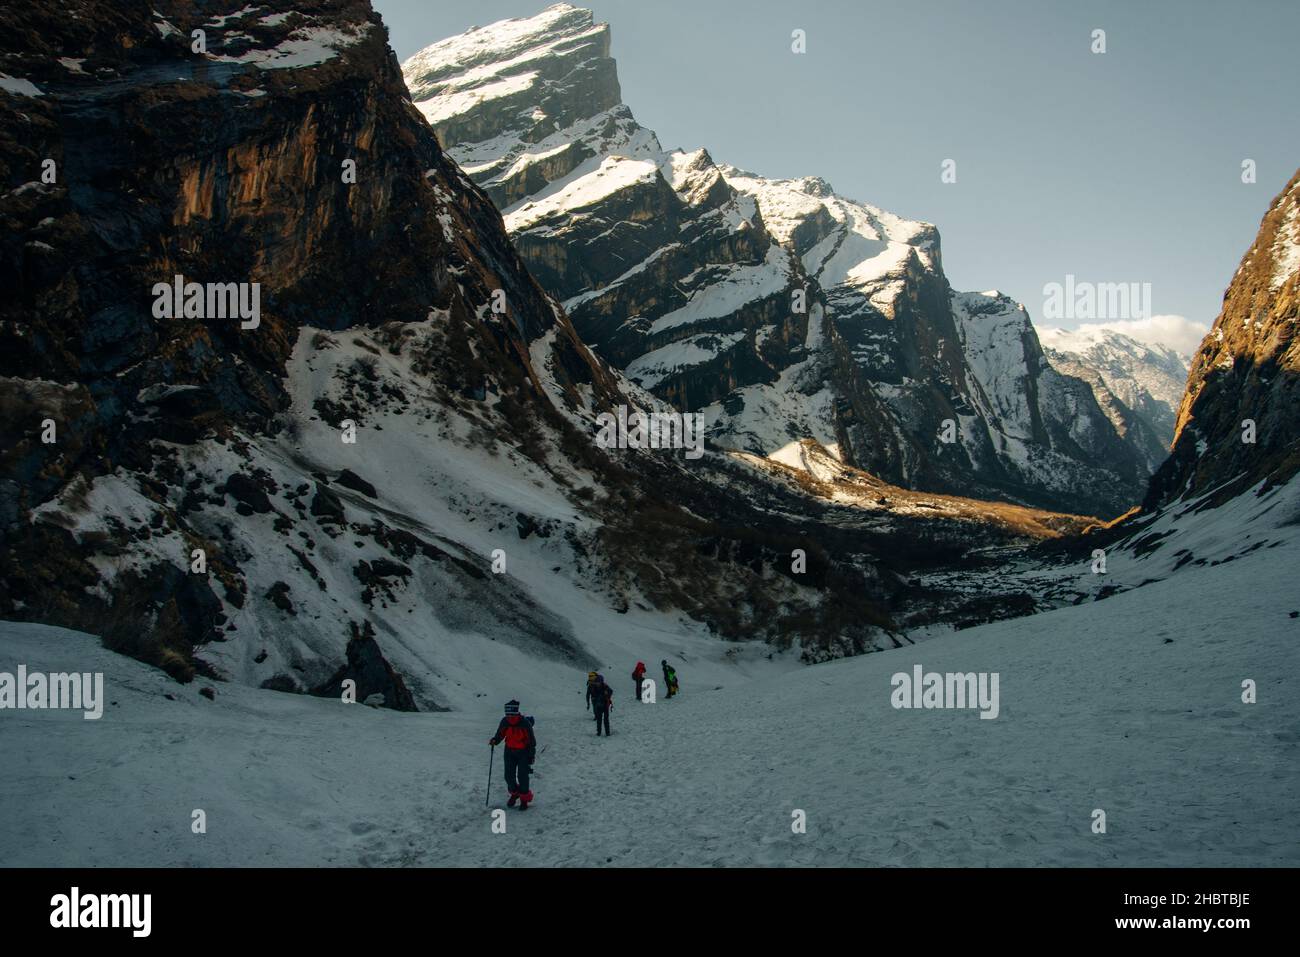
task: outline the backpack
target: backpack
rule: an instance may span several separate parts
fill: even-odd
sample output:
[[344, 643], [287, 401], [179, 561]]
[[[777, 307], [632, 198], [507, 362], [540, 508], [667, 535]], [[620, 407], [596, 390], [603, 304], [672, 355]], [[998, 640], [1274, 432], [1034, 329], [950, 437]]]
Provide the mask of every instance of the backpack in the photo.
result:
[[501, 739], [509, 750], [518, 751], [527, 747], [530, 730], [534, 722], [531, 717], [520, 715], [522, 720], [513, 725], [506, 723], [501, 732]]

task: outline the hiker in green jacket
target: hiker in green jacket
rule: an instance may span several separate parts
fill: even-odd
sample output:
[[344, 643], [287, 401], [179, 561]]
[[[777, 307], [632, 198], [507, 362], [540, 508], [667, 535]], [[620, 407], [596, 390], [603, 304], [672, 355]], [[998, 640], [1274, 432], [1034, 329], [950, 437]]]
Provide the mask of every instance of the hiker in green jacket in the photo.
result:
[[661, 663], [668, 698], [675, 696], [678, 691], [678, 679], [675, 671], [664, 658]]

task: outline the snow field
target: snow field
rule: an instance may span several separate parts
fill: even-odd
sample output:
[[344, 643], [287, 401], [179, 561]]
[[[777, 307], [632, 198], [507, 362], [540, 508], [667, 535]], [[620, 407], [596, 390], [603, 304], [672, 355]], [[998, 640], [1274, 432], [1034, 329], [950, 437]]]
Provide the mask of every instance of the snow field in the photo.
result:
[[[1295, 866], [1300, 856], [1292, 819], [1300, 781], [1297, 631], [1291, 575], [1300, 545], [1291, 538], [1216, 567], [1186, 567], [1166, 580], [1095, 602], [940, 636], [919, 645], [806, 668], [760, 660], [733, 666], [722, 642], [707, 662], [675, 658], [683, 695], [651, 705], [631, 703], [631, 666], [639, 657], [657, 679], [660, 649], [682, 640], [667, 627], [658, 643], [649, 625], [608, 632], [601, 644], [616, 696], [612, 738], [596, 738], [583, 705], [584, 672], [521, 660], [509, 669], [525, 711], [538, 718], [537, 804], [524, 816], [509, 812], [506, 834], [493, 834], [483, 801], [488, 748], [502, 703], [489, 697], [459, 713], [401, 714], [221, 683], [214, 702], [144, 666], [104, 651], [89, 637], [36, 625], [0, 625], [0, 669], [104, 670], [109, 707], [100, 722], [85, 722], [77, 712], [1, 712], [0, 758], [8, 771], [0, 785], [0, 852], [8, 864], [317, 865], [438, 865]], [[916, 665], [938, 672], [998, 672], [1001, 715], [982, 721], [975, 710], [894, 710], [889, 678]], [[190, 811], [199, 806], [208, 814], [208, 834], [190, 834]], [[1259, 703], [1242, 704], [1241, 682], [1256, 681]], [[497, 756], [492, 807], [506, 798]], [[793, 810], [807, 813], [807, 834], [791, 832]], [[1107, 833], [1092, 833], [1093, 810], [1106, 811]]]

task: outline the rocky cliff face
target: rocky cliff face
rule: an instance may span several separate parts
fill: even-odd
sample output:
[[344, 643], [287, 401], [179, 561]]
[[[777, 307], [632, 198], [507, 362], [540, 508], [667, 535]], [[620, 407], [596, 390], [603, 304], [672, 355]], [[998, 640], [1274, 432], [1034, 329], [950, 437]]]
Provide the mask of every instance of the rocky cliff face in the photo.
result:
[[[979, 464], [989, 473], [1001, 469], [1007, 483], [1048, 490], [1062, 498], [1076, 497], [1099, 502], [1114, 498], [1117, 483], [1125, 489], [1142, 483], [1148, 473], [1132, 448], [1100, 406], [1094, 389], [1083, 379], [1062, 373], [1050, 363], [1023, 307], [1000, 293], [955, 293], [951, 301], [969, 370], [968, 385], [974, 408], [968, 418], [987, 425], [990, 444], [980, 452], [987, 458]], [[1110, 467], [1103, 469], [1079, 469], [1080, 461], [1104, 462]]]
[[[287, 403], [280, 381], [300, 325], [331, 329], [423, 320], [434, 310], [447, 313], [449, 347], [467, 355], [480, 347], [531, 376], [526, 345], [554, 326], [561, 334], [553, 342], [581, 383], [608, 386], [503, 237], [494, 208], [440, 152], [406, 98], [381, 23], [366, 3], [324, 2], [297, 5], [293, 12], [212, 15], [191, 4], [86, 4], [82, 15], [31, 26], [15, 13], [7, 67], [30, 78], [35, 93], [5, 97], [6, 192], [5, 279], [13, 291], [0, 314], [1, 371], [10, 376], [78, 381], [94, 403], [94, 414], [72, 428], [80, 441], [118, 455], [160, 429], [181, 439], [185, 424], [170, 421], [173, 406], [185, 421], [200, 413], [242, 424], [264, 423]], [[256, 329], [232, 320], [159, 320], [153, 316], [155, 282], [171, 283], [177, 274], [189, 281], [259, 283], [261, 310]], [[485, 365], [438, 369], [461, 392], [485, 389]], [[46, 456], [66, 461], [68, 445], [27, 444], [30, 474], [51, 471]], [[81, 20], [112, 24], [107, 37], [81, 37]], [[192, 30], [205, 31], [207, 54], [190, 52]], [[484, 311], [497, 289], [506, 292], [504, 312]], [[154, 385], [185, 381], [186, 393], [158, 393]], [[60, 43], [87, 57], [53, 59]]]
[[[323, 0], [281, 9], [164, 3], [81, 3], [60, 13], [20, 3], [3, 12], [6, 83], [0, 95], [0, 216], [5, 222], [0, 274], [9, 293], [0, 309], [0, 401], [4, 406], [3, 612], [94, 627], [133, 652], [190, 674], [192, 649], [243, 628], [255, 632], [303, 611], [279, 570], [259, 564], [272, 542], [322, 594], [330, 577], [317, 546], [349, 527], [331, 479], [341, 471], [297, 450], [298, 460], [277, 460], [273, 440], [321, 426], [334, 433], [377, 428], [386, 407], [409, 406], [419, 395], [445, 410], [487, 401], [513, 429], [558, 434], [554, 400], [577, 407], [615, 397], [613, 380], [527, 273], [490, 202], [444, 155], [408, 98], [381, 21], [365, 2]], [[324, 668], [347, 639], [340, 635], [282, 640], [279, 655], [250, 645], [224, 667], [266, 675]], [[230, 285], [259, 306], [255, 316], [216, 314], [201, 291], [195, 313], [163, 319], [157, 297], [179, 277], [185, 282]], [[293, 359], [306, 376], [307, 353], [340, 348], [330, 332], [371, 330], [330, 389], [293, 391]], [[403, 357], [418, 381], [382, 382], [380, 353]], [[363, 522], [369, 540], [387, 554], [383, 524]], [[307, 673], [289, 682], [306, 687], [321, 676]], [[199, 552], [206, 571], [190, 574]]]
[[[581, 336], [632, 379], [680, 408], [704, 411], [714, 443], [764, 455], [811, 437], [850, 463], [901, 485], [1104, 514], [1118, 513], [1140, 497], [1148, 472], [1146, 450], [1118, 432], [1089, 390], [1043, 363], [1041, 347], [1013, 341], [1021, 371], [981, 383], [964, 344], [984, 341], [957, 328], [979, 326], [944, 278], [937, 229], [837, 195], [819, 178], [777, 181], [716, 163], [706, 151], [665, 151], [620, 101], [607, 26], [595, 23], [590, 12], [560, 3], [532, 19], [506, 21], [431, 45], [402, 66], [414, 99], [460, 166], [503, 207], [505, 223], [541, 284], [561, 298]], [[990, 396], [1004, 385], [1015, 394]]]
[[1154, 476], [1145, 505], [1152, 509], [1180, 498], [1213, 493], [1211, 501], [1222, 501], [1262, 482], [1266, 488], [1285, 482], [1300, 468], [1300, 385], [1300, 347], [1295, 336], [1300, 306], [1300, 175], [1299, 171], [1270, 205], [1254, 242], [1244, 256], [1225, 293], [1223, 309], [1193, 360], [1185, 393], [1179, 406], [1172, 456]]

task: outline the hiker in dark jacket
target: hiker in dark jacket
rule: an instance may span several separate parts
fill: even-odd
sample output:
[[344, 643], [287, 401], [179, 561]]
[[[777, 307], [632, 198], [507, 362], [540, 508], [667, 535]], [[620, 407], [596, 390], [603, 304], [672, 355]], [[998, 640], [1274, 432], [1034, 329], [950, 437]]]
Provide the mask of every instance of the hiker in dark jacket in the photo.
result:
[[512, 700], [505, 705], [505, 716], [501, 719], [496, 732], [489, 742], [492, 747], [504, 741], [505, 745], [504, 760], [506, 781], [510, 795], [507, 805], [513, 807], [518, 800], [520, 810], [526, 810], [533, 797], [529, 784], [530, 773], [536, 757], [536, 740], [531, 720], [520, 714], [518, 700]]
[[672, 697], [677, 693], [678, 681], [675, 670], [663, 659], [661, 663], [668, 698]]
[[643, 662], [638, 661], [632, 675], [635, 686], [635, 700], [640, 702], [642, 695], [642, 686], [645, 675], [646, 667]]
[[593, 671], [588, 673], [586, 689], [586, 704], [587, 710], [591, 710], [592, 698], [592, 688], [598, 675]]
[[597, 675], [594, 683], [591, 687], [591, 696], [593, 711], [596, 722], [596, 735], [600, 736], [603, 721], [605, 736], [611, 735], [609, 724], [609, 713], [612, 707], [612, 688], [606, 683], [601, 675]]

